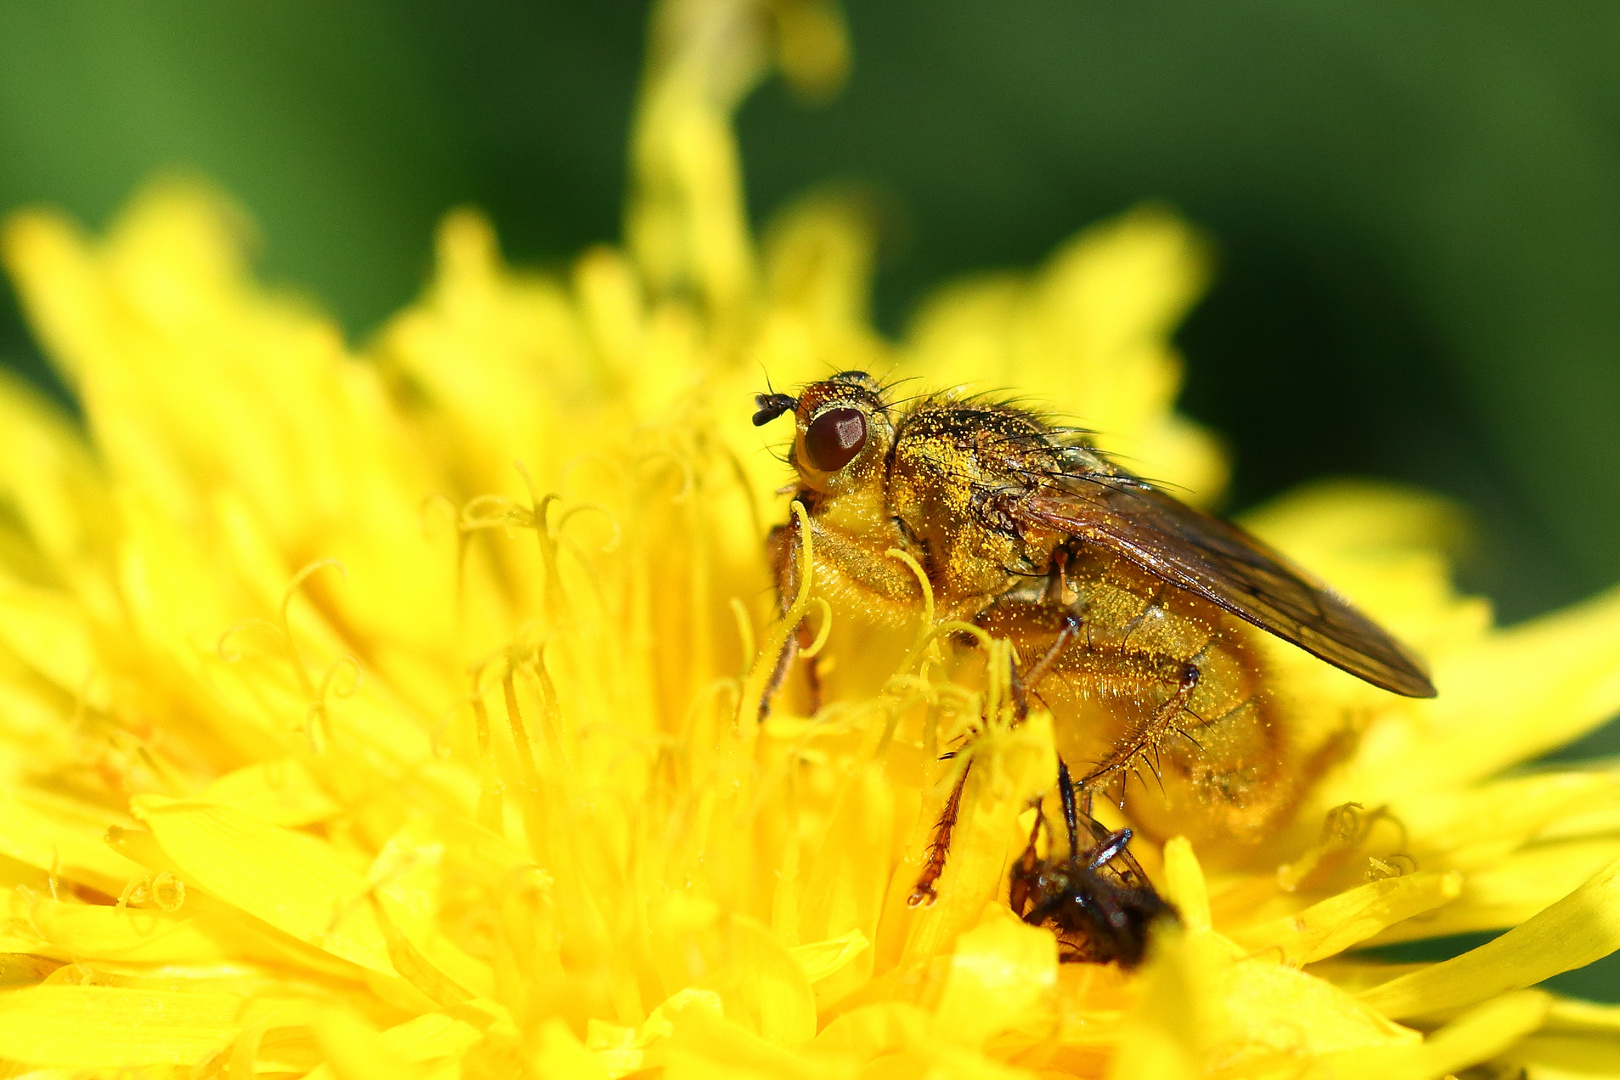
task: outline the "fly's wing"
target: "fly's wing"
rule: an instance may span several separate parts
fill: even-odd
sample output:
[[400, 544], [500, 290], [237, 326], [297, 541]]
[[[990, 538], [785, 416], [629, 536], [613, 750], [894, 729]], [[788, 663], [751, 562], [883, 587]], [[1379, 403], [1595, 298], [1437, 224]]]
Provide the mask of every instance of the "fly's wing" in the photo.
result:
[[[1151, 882], [1131, 853], [1127, 844], [1097, 870], [1099, 876], [1136, 890], [1155, 891]], [[1082, 831], [1090, 833], [1090, 847], [1075, 856], [1087, 858], [1114, 838], [1108, 828], [1083, 811], [1077, 815], [1077, 823]], [[1083, 834], [1079, 839], [1082, 845], [1087, 841]]]
[[1265, 544], [1230, 524], [1192, 508], [1128, 475], [1070, 474], [1041, 477], [1034, 488], [1007, 508], [1015, 516], [1115, 552], [1164, 580], [1202, 596], [1234, 614], [1381, 688], [1406, 696], [1431, 697], [1437, 693], [1418, 660], [1377, 625]]

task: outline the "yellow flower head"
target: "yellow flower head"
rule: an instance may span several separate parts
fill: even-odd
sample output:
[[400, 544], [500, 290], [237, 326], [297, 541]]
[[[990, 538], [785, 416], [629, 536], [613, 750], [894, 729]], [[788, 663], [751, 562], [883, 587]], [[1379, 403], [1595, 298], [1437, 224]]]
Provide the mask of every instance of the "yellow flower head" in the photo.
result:
[[[816, 717], [794, 715], [790, 693], [762, 723], [756, 708], [785, 637], [762, 547], [788, 473], [750, 421], [752, 393], [858, 367], [944, 386], [1012, 388], [1081, 417], [1107, 447], [1202, 499], [1225, 477], [1215, 440], [1172, 410], [1181, 370], [1168, 336], [1204, 283], [1202, 240], [1166, 210], [1144, 208], [1080, 234], [1034, 273], [977, 279], [936, 296], [899, 343], [879, 338], [864, 315], [872, 241], [858, 205], [830, 194], [805, 200], [756, 244], [745, 223], [730, 111], [773, 63], [811, 95], [836, 86], [848, 57], [836, 13], [815, 0], [672, 0], [657, 11], [635, 145], [626, 249], [593, 249], [556, 277], [512, 271], [475, 213], [446, 219], [430, 288], [358, 354], [321, 315], [252, 281], [238, 217], [214, 195], [183, 183], [154, 186], [101, 241], [47, 211], [12, 218], [3, 249], [37, 333], [83, 410], [82, 427], [12, 380], [0, 390], [0, 873], [4, 876], [0, 1057], [12, 1075], [382, 1078], [1225, 1076], [1437, 1077], [1479, 1065], [1545, 1076], [1620, 1074], [1620, 1013], [1523, 988], [1620, 947], [1620, 780], [1611, 768], [1508, 771], [1602, 722], [1620, 706], [1620, 593], [1508, 631], [1450, 588], [1439, 551], [1451, 514], [1429, 496], [1372, 485], [1324, 485], [1282, 501], [1247, 524], [1339, 587], [1432, 661], [1438, 700], [1396, 699], [1283, 645], [1269, 659], [1300, 736], [1341, 749], [1286, 827], [1256, 849], [1180, 838], [1133, 848], [1181, 914], [1139, 971], [1059, 962], [1054, 938], [1008, 911], [1005, 879], [1054, 771], [1051, 717], [1006, 724], [1007, 687], [955, 681], [929, 615], [888, 636], [806, 596], [794, 608], [820, 633], [830, 695]], [[940, 757], [971, 730], [974, 774], [935, 905], [906, 903], [958, 761]], [[1391, 965], [1347, 949], [1503, 928], [1490, 943], [1443, 963]]]

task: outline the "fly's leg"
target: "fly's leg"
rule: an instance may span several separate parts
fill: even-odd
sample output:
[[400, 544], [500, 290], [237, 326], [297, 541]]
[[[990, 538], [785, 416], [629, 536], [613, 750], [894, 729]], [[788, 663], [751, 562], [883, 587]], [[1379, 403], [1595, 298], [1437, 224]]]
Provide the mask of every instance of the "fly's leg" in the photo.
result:
[[1027, 691], [1033, 691], [1039, 684], [1066, 648], [1077, 640], [1081, 627], [1079, 616], [1064, 606], [1065, 571], [1069, 562], [1068, 549], [1059, 546], [1054, 552], [1042, 603], [1034, 607], [1044, 616], [1055, 616], [1059, 621], [1057, 633], [1052, 643], [1027, 672], [1021, 671], [1015, 663], [1011, 673], [1011, 685], [1017, 716], [1020, 721], [1026, 718], [1028, 710]]
[[[1076, 792], [1066, 763], [1060, 758], [1058, 764], [1058, 787], [1064, 818], [1069, 849], [1071, 857], [1079, 856], [1078, 822], [1081, 811], [1077, 805]], [[1089, 817], [1091, 806], [1090, 792], [1086, 791], [1084, 813]]]
[[1114, 744], [1104, 759], [1078, 780], [1078, 789], [1085, 794], [1104, 787], [1141, 760], [1153, 764], [1159, 747], [1174, 736], [1191, 739], [1182, 718], [1195, 715], [1191, 707], [1203, 677], [1200, 652], [1186, 658], [1126, 638], [1108, 641], [1092, 640], [1085, 623], [1073, 610], [1040, 601], [1003, 599], [979, 614], [975, 621], [996, 637], [1010, 638], [1025, 655], [1038, 651], [1040, 658], [1023, 673], [1022, 692], [1032, 692], [1046, 678], [1059, 678], [1086, 684], [1093, 690], [1117, 696], [1157, 702], [1148, 718]]
[[1136, 676], [1138, 681], [1156, 689], [1168, 683], [1174, 687], [1170, 696], [1156, 707], [1147, 722], [1116, 745], [1113, 752], [1081, 779], [1080, 785], [1085, 791], [1105, 786], [1138, 759], [1149, 760], [1164, 740], [1174, 734], [1191, 738], [1179, 722], [1181, 714], [1190, 712], [1189, 706], [1203, 674], [1196, 662], [1161, 655], [1152, 657], [1146, 666], [1138, 660], [1126, 667], [1124, 674]]
[[[780, 615], [785, 616], [798, 590], [798, 568], [796, 558], [798, 547], [798, 520], [795, 516], [789, 524], [773, 527], [767, 539], [767, 548], [777, 582]], [[802, 619], [786, 637], [759, 703], [758, 718], [762, 721], [769, 715], [770, 703], [787, 679], [794, 661], [813, 641], [809, 623]], [[813, 716], [820, 710], [822, 691], [818, 658], [813, 657], [808, 660], [806, 675], [809, 714]]]
[[1125, 852], [1134, 835], [1132, 829], [1125, 828], [1110, 833], [1097, 848], [1089, 860], [1088, 867], [1094, 871], [1104, 867]]
[[1061, 627], [1053, 643], [1027, 672], [1021, 672], [1016, 663], [1012, 665], [1010, 684], [1014, 701], [1017, 719], [1021, 721], [1028, 716], [1028, 692], [1038, 685], [1061, 655], [1065, 648], [1077, 640], [1081, 626], [1080, 620], [1072, 614], [1064, 612]]
[[[913, 907], [930, 905], [936, 898], [935, 883], [943, 872], [953, 830], [959, 817], [963, 789], [971, 763], [970, 758], [954, 787], [935, 829], [922, 872], [907, 904]], [[1059, 632], [1053, 643], [1027, 672], [1021, 672], [1017, 664], [1012, 664], [1010, 683], [1017, 720], [1022, 721], [1028, 714], [1026, 688], [1037, 685], [1068, 644], [1078, 635], [1080, 624], [1078, 617], [1064, 612]], [[1036, 839], [1042, 820], [1037, 802], [1036, 826], [1020, 865], [1027, 863], [1032, 873], [1036, 857]], [[1022, 893], [1020, 876], [1015, 872], [1012, 888]], [[1065, 768], [1061, 775], [1066, 782], [1068, 775]], [[1073, 821], [1070, 813], [1070, 830], [1072, 839]], [[1012, 906], [1016, 910], [1022, 905], [1015, 901]], [[1067, 807], [1072, 812], [1072, 794]]]
[[[785, 682], [794, 662], [802, 651], [809, 647], [813, 639], [808, 622], [802, 619], [785, 641], [766, 685], [759, 704], [758, 718], [762, 721], [769, 715], [771, 701]], [[807, 700], [808, 715], [814, 716], [820, 710], [822, 689], [818, 657], [812, 657], [807, 660], [806, 670]]]
[[[886, 540], [854, 539], [812, 524], [817, 580], [840, 579], [846, 589], [855, 589], [869, 609], [898, 613], [910, 618], [921, 598], [921, 592], [911, 567], [887, 555], [892, 544]], [[780, 615], [785, 616], [799, 594], [802, 544], [800, 517], [795, 514], [789, 523], [773, 528], [767, 540], [767, 551], [776, 582]], [[761, 698], [759, 717], [768, 715], [771, 699], [781, 689], [792, 669], [792, 663], [814, 638], [808, 624], [802, 621], [786, 639]], [[819, 711], [821, 694], [821, 668], [813, 661], [806, 669], [810, 713]]]
[[[970, 758], [959, 776], [935, 829], [922, 872], [908, 902], [911, 907], [930, 905], [936, 898], [935, 883], [942, 874], [949, 849], [952, 833], [960, 815], [960, 803], [971, 762]], [[1028, 673], [1021, 673], [1016, 663], [1011, 666], [1010, 681], [1017, 719], [1024, 720], [1028, 710], [1024, 686], [1037, 684], [1068, 642], [1079, 630], [1079, 620], [1066, 615], [1063, 627], [1054, 643]], [[1036, 832], [1032, 832], [1029, 845], [1020, 864], [1028, 863], [1032, 870], [1035, 861], [1036, 837], [1042, 821], [1037, 800]], [[1068, 804], [1071, 839], [1073, 838], [1072, 792]], [[1064, 769], [1061, 776], [1066, 783], [1069, 774]], [[1015, 872], [1014, 883], [1020, 881]]]
[[1015, 863], [1009, 877], [1009, 908], [1022, 918], [1029, 905], [1039, 869], [1038, 838], [1045, 824], [1042, 809], [1043, 797], [1038, 797], [1033, 801], [1036, 815], [1026, 848]]
[[930, 906], [937, 898], [935, 884], [943, 873], [954, 829], [959, 819], [964, 788], [972, 765], [972, 758], [968, 757], [947, 800], [926, 855], [922, 872], [907, 902], [909, 907]]

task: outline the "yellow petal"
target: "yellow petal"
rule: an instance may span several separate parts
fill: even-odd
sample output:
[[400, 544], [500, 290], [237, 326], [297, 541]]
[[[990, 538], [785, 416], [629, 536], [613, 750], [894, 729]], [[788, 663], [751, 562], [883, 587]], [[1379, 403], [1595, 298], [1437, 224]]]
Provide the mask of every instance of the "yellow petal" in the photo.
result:
[[227, 774], [214, 781], [203, 793], [203, 799], [234, 807], [271, 824], [290, 827], [302, 826], [327, 819], [341, 811], [341, 807], [317, 783], [307, 768], [295, 758], [283, 758], [278, 760], [258, 762]]
[[1435, 789], [1479, 778], [1573, 740], [1613, 716], [1620, 707], [1620, 591], [1612, 591], [1580, 605], [1497, 633], [1478, 648], [1436, 658], [1434, 676], [1441, 693], [1419, 721], [1370, 732], [1356, 756], [1355, 770], [1363, 799], [1397, 801], [1403, 789]]
[[930, 905], [911, 907], [908, 900], [921, 868], [920, 862], [956, 774], [948, 772], [936, 787], [938, 801], [928, 800], [906, 848], [914, 862], [897, 867], [887, 899], [884, 924], [880, 929], [879, 954], [883, 952], [882, 932], [899, 930], [906, 933], [903, 962], [923, 962], [948, 948], [962, 932], [978, 924], [987, 904], [1004, 890], [1005, 868], [1021, 838], [1017, 822], [1035, 794], [1049, 788], [1056, 773], [1049, 712], [1036, 711], [1020, 726], [1007, 732], [993, 729], [977, 738], [961, 800], [961, 813], [943, 873], [936, 885], [938, 900]]
[[813, 984], [829, 977], [843, 969], [854, 957], [869, 950], [870, 942], [860, 930], [850, 930], [839, 937], [790, 948], [790, 954], [803, 970], [807, 979]]
[[933, 1022], [931, 1015], [916, 1005], [900, 1001], [882, 1001], [857, 1007], [835, 1017], [815, 1039], [815, 1047], [833, 1056], [843, 1056], [859, 1061], [869, 1061], [905, 1048], [927, 1043]]
[[[835, 807], [825, 838], [811, 861], [799, 903], [799, 934], [838, 942], [857, 934], [863, 946], [875, 939], [889, 875], [887, 865], [864, 855], [893, 848], [896, 812], [894, 791], [879, 767], [873, 766], [861, 769], [848, 779]], [[845, 959], [852, 962], [843, 975], [817, 991], [824, 1004], [869, 978], [876, 955], [870, 950], [847, 954]], [[811, 975], [812, 983], [824, 976]]]
[[1518, 925], [1570, 893], [1597, 872], [1620, 857], [1620, 839], [1541, 845], [1514, 854], [1469, 874], [1457, 899], [1434, 914], [1389, 927], [1374, 943], [1379, 944], [1504, 928]]
[[1575, 818], [1620, 809], [1620, 777], [1610, 772], [1587, 770], [1583, 771], [1555, 771], [1503, 778], [1459, 791], [1447, 788], [1410, 790], [1400, 794], [1390, 809], [1407, 831], [1409, 845], [1420, 858], [1441, 853], [1446, 866], [1465, 870], [1488, 868], [1535, 837], [1548, 838], [1565, 833]]
[[532, 1066], [536, 1074], [549, 1080], [608, 1080], [609, 1071], [600, 1058], [588, 1051], [562, 1021], [552, 1017], [542, 1023], [537, 1034], [535, 1050], [532, 1057]]
[[1326, 1059], [1330, 1075], [1356, 1074], [1399, 1080], [1433, 1080], [1494, 1057], [1539, 1027], [1548, 1010], [1548, 995], [1532, 990], [1500, 996], [1471, 1010], [1439, 1029], [1417, 1046], [1362, 1049]]
[[1550, 1003], [1544, 1030], [1558, 1032], [1589, 1034], [1620, 1034], [1620, 1005], [1603, 1004], [1554, 996]]
[[1499, 937], [1460, 956], [1402, 976], [1361, 993], [1360, 1000], [1394, 1018], [1441, 1013], [1482, 1001], [1508, 990], [1529, 986], [1559, 973], [1590, 963], [1620, 948], [1620, 862], [1607, 867], [1568, 896]]
[[64, 690], [97, 709], [106, 709], [110, 703], [102, 664], [90, 624], [74, 602], [64, 594], [51, 590], [26, 588], [18, 584], [0, 583], [0, 641], [36, 670]]
[[1187, 942], [1187, 934], [1173, 930], [1162, 931], [1155, 937], [1155, 953], [1143, 974], [1141, 997], [1120, 1028], [1118, 1048], [1108, 1067], [1109, 1080], [1182, 1080], [1202, 1075], [1207, 1036], [1201, 1001], [1203, 986], [1196, 970], [1198, 962]]
[[1226, 477], [1212, 440], [1193, 438], [1193, 426], [1183, 419], [1169, 425], [1163, 420], [1180, 384], [1180, 359], [1168, 348], [1165, 335], [1205, 286], [1207, 258], [1201, 237], [1171, 213], [1149, 205], [1084, 231], [1061, 247], [1034, 278], [1026, 282], [998, 274], [945, 289], [921, 310], [908, 334], [911, 362], [935, 384], [966, 386], [975, 391], [1015, 388], [1074, 416], [1083, 426], [1097, 431], [1104, 447], [1123, 454], [1135, 469], [1206, 499], [1215, 497]]
[[184, 879], [213, 896], [255, 916], [305, 942], [379, 973], [394, 976], [386, 941], [367, 898], [367, 881], [326, 843], [314, 837], [278, 828], [235, 809], [210, 803], [141, 796], [131, 806], [150, 828], [164, 852], [174, 860]]
[[1521, 1069], [1523, 1075], [1540, 1080], [1606, 1080], [1620, 1074], [1620, 1044], [1611, 1036], [1532, 1035], [1499, 1057], [1500, 1065], [1510, 1075]]
[[1262, 957], [1233, 964], [1218, 979], [1220, 1014], [1210, 1050], [1210, 1058], [1236, 1064], [1245, 1060], [1264, 1062], [1274, 1056], [1285, 1058], [1325, 1056], [1358, 1049], [1418, 1044], [1418, 1033], [1395, 1023], [1325, 981]]
[[797, 1049], [813, 1039], [816, 1029], [816, 1004], [805, 973], [774, 934], [753, 921], [739, 918], [729, 926], [729, 969], [707, 982], [719, 992], [725, 1004], [727, 1018], [772, 1043]]
[[32, 921], [46, 940], [78, 960], [118, 960], [128, 962], [168, 963], [222, 960], [234, 955], [239, 945], [218, 926], [187, 913], [41, 901], [31, 910]]
[[661, 1019], [668, 1027], [669, 1035], [649, 1051], [648, 1063], [663, 1064], [666, 1076], [688, 1078], [712, 1077], [777, 1077], [813, 1079], [824, 1073], [812, 1062], [784, 1050], [777, 1042], [762, 1038], [723, 1015], [716, 1001], [696, 995], [679, 995], [668, 1003]]
[[139, 866], [110, 849], [104, 841], [109, 814], [62, 797], [35, 792], [0, 792], [0, 853], [33, 867], [91, 885], [116, 896], [128, 881], [144, 875]]
[[977, 1049], [991, 1036], [1027, 1021], [1057, 984], [1057, 942], [1049, 932], [1027, 925], [1003, 907], [996, 906], [981, 925], [961, 936], [951, 957], [949, 973], [934, 1017], [934, 1036]]
[[160, 1064], [190, 1065], [222, 1047], [241, 1026], [242, 998], [236, 995], [196, 991], [139, 990], [104, 986], [70, 986], [50, 985], [0, 995], [0, 1058], [36, 1065], [94, 1069], [112, 1069]]
[[1183, 837], [1176, 837], [1166, 842], [1163, 852], [1166, 896], [1177, 909], [1183, 923], [1188, 929], [1197, 932], [1209, 931], [1211, 924], [1211, 914], [1208, 890], [1202, 870], [1188, 840]]
[[384, 1036], [347, 1009], [334, 1008], [320, 1011], [315, 1017], [314, 1030], [332, 1073], [340, 1080], [408, 1080], [425, 1075], [420, 1064], [408, 1061], [391, 1046]]
[[54, 407], [10, 375], [0, 375], [0, 429], [5, 432], [9, 451], [0, 457], [0, 494], [13, 508], [33, 543], [56, 563], [58, 572], [73, 572], [93, 563], [103, 567], [112, 543], [110, 505], [103, 478], [91, 460], [81, 433]]
[[383, 1031], [379, 1034], [379, 1041], [402, 1062], [422, 1062], [460, 1055], [481, 1041], [491, 1018], [470, 1008], [461, 1010], [462, 1016], [443, 1013], [427, 1013]]
[[[1463, 891], [1463, 877], [1456, 873], [1425, 872], [1370, 883], [1338, 894], [1295, 914], [1264, 924], [1240, 928], [1229, 934], [1235, 942], [1250, 950], [1280, 949], [1283, 962], [1297, 967], [1332, 956], [1392, 926], [1452, 901]], [[1427, 923], [1420, 923], [1413, 935], [1428, 936]]]

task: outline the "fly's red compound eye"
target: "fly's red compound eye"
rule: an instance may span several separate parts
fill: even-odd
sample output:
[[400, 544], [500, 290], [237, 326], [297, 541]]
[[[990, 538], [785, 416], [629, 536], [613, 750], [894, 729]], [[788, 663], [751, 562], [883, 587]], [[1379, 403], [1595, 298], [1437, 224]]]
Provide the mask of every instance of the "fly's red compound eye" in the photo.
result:
[[804, 447], [811, 464], [822, 472], [831, 473], [848, 464], [861, 450], [867, 440], [867, 427], [862, 413], [854, 408], [842, 407], [828, 410], [815, 418], [805, 432]]

